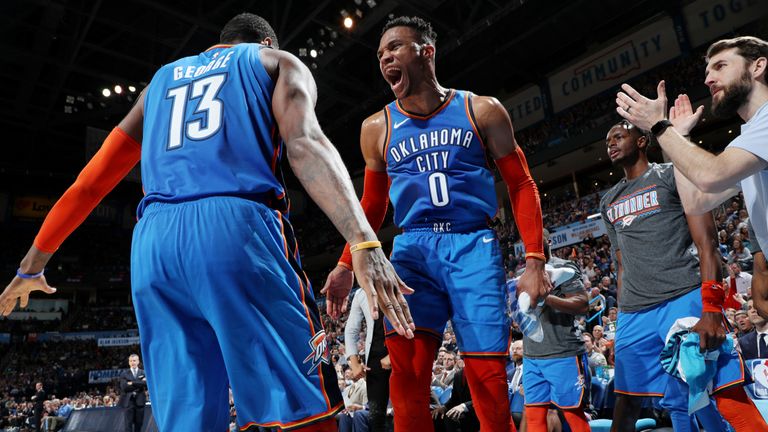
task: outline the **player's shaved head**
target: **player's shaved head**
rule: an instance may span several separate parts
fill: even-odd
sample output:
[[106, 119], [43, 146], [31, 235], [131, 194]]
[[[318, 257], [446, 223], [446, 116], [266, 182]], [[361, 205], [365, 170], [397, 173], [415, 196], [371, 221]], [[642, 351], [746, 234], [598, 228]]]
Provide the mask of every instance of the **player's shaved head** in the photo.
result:
[[271, 40], [271, 45], [275, 48], [279, 48], [277, 36], [269, 23], [263, 18], [257, 15], [249, 13], [241, 13], [230, 20], [223, 28], [220, 34], [220, 43], [234, 43], [238, 42], [247, 43], [261, 43], [268, 38]]

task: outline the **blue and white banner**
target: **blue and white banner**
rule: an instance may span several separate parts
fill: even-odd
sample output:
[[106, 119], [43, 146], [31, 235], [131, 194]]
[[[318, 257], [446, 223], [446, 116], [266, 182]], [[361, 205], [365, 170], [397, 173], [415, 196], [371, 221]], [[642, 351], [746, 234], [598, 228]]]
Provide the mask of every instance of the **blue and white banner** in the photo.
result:
[[540, 86], [534, 85], [503, 99], [502, 103], [509, 113], [515, 130], [520, 130], [545, 118], [545, 108], [544, 99]]
[[627, 80], [680, 55], [681, 52], [672, 19], [668, 17], [664, 17], [619, 40], [589, 57], [583, 58], [551, 75], [549, 79], [549, 84], [554, 112], [558, 112], [610, 88], [619, 85]]
[[692, 47], [696, 47], [712, 41], [748, 23], [768, 15], [768, 1], [762, 0], [700, 0], [690, 4], [683, 8], [683, 14], [685, 19], [690, 42]]
[[107, 370], [93, 370], [89, 371], [88, 380], [89, 384], [109, 383], [118, 378], [121, 373], [128, 369], [109, 369]]
[[598, 238], [607, 233], [602, 217], [598, 216], [583, 223], [569, 225], [563, 229], [558, 229], [550, 233], [551, 249], [553, 250], [570, 245], [582, 242], [586, 237]]
[[136, 337], [127, 337], [105, 338], [99, 338], [97, 342], [99, 347], [127, 346], [134, 345], [140, 345], [140, 339], [137, 335]]
[[[592, 218], [582, 223], [574, 223], [553, 229], [550, 233], [550, 246], [553, 251], [563, 247], [582, 242], [588, 237], [597, 238], [607, 234], [606, 228], [601, 215], [597, 214]], [[513, 245], [515, 257], [525, 254], [525, 250], [522, 242], [518, 242]]]

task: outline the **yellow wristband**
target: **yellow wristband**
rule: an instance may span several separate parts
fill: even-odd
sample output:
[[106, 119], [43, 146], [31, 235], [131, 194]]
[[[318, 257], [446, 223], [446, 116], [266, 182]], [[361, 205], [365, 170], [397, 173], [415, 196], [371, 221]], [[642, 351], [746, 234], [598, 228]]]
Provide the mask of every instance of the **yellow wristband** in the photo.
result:
[[381, 248], [381, 245], [382, 246], [380, 241], [366, 241], [351, 246], [350, 248], [350, 252], [355, 252], [362, 249], [377, 248]]

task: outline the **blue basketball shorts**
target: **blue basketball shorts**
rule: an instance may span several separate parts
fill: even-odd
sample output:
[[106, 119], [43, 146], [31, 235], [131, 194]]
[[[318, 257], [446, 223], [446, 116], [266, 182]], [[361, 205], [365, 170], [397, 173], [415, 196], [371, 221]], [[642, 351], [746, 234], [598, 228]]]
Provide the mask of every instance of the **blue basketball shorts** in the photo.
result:
[[[688, 317], [700, 317], [702, 312], [702, 303], [699, 289], [694, 289], [688, 293], [641, 311], [628, 313], [619, 312], [615, 342], [615, 393], [642, 396], [664, 396], [668, 388], [668, 380], [678, 379], [664, 372], [660, 362], [660, 354], [665, 345], [667, 333], [677, 319]], [[713, 391], [716, 392], [731, 386], [743, 384], [745, 378], [743, 362], [738, 352], [734, 350], [730, 355], [720, 355], [718, 361], [718, 370], [713, 382]], [[670, 386], [671, 390], [679, 386]]]
[[132, 251], [132, 272], [133, 298], [141, 339], [141, 345], [154, 416], [161, 431], [228, 431], [229, 419], [228, 388], [232, 389], [239, 427], [244, 430], [260, 426], [293, 429], [334, 416], [343, 406], [335, 372], [330, 361], [323, 328], [309, 282], [300, 267], [296, 242], [290, 225], [280, 213], [259, 203], [232, 197], [216, 197], [174, 204], [156, 203], [149, 205], [134, 231]]
[[[390, 260], [401, 279], [416, 292], [406, 297], [418, 333], [423, 332], [441, 340], [447, 321], [451, 320], [459, 349], [464, 357], [507, 356], [510, 340], [510, 323], [506, 311], [506, 292], [503, 262], [494, 231], [486, 228], [469, 232], [435, 233], [430, 230], [406, 231], [395, 238]], [[388, 337], [394, 334], [391, 325], [387, 324]]]
[[543, 405], [548, 406], [552, 404], [562, 409], [571, 409], [588, 406], [591, 386], [591, 379], [586, 354], [561, 358], [541, 359], [524, 357], [523, 362], [523, 390], [526, 406], [534, 406]]

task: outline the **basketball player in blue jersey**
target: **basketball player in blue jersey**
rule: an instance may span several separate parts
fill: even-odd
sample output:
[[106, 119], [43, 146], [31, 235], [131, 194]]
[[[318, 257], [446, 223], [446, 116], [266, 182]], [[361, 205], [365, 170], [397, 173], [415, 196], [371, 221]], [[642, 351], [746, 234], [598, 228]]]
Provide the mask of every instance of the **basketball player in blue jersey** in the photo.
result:
[[[498, 242], [487, 221], [497, 212], [493, 173], [485, 158], [489, 151], [509, 187], [515, 218], [526, 247], [527, 266], [519, 290], [528, 292], [536, 303], [551, 287], [544, 271], [541, 210], [535, 183], [530, 175], [521, 149], [516, 144], [508, 113], [495, 98], [476, 96], [469, 92], [441, 87], [435, 75], [435, 34], [430, 24], [419, 18], [401, 17], [389, 21], [384, 27], [377, 55], [382, 74], [397, 99], [362, 123], [361, 146], [366, 165], [362, 205], [374, 229], [381, 226], [390, 198], [393, 204], [395, 222], [404, 232], [395, 239], [391, 259], [401, 278], [417, 290], [406, 303], [385, 305], [394, 309], [410, 306], [416, 327], [416, 337], [412, 341], [396, 335], [387, 339], [392, 367], [390, 382], [396, 432], [433, 431], [429, 408], [431, 366], [447, 322], [450, 318], [464, 362], [476, 412], [484, 431], [512, 430], [508, 408], [505, 363], [509, 345], [509, 323], [505, 313], [505, 277]], [[336, 317], [344, 307], [342, 300], [352, 287], [352, 263], [347, 250], [329, 277], [324, 290], [336, 300], [329, 305], [329, 313]]]
[[141, 158], [145, 196], [139, 207], [132, 249], [133, 298], [155, 418], [160, 431], [225, 431], [229, 424], [228, 387], [232, 387], [240, 430], [262, 427], [307, 431], [336, 431], [334, 416], [343, 406], [320, 318], [307, 277], [301, 269], [294, 234], [285, 214], [287, 207], [279, 166], [284, 148], [297, 178], [353, 247], [355, 275], [371, 298], [372, 315], [378, 316], [378, 302], [403, 304], [399, 310], [383, 309], [390, 322], [406, 338], [413, 337], [410, 316], [400, 290], [410, 292], [390, 266], [357, 200], [342, 161], [319, 127], [314, 112], [317, 88], [309, 71], [295, 56], [277, 49], [277, 38], [267, 22], [254, 14], [240, 14], [224, 26], [221, 45], [161, 67], [134, 106], [52, 210], [14, 278], [0, 297], [0, 311], [8, 316], [19, 297], [24, 308], [31, 290], [53, 292], [44, 279], [43, 268], [59, 245]]

